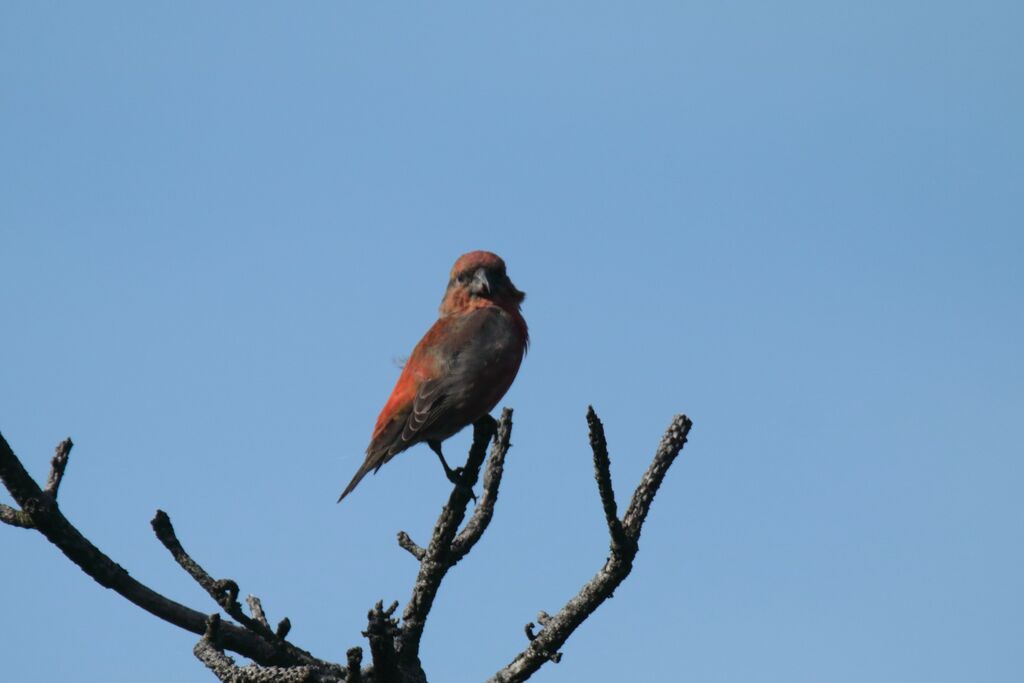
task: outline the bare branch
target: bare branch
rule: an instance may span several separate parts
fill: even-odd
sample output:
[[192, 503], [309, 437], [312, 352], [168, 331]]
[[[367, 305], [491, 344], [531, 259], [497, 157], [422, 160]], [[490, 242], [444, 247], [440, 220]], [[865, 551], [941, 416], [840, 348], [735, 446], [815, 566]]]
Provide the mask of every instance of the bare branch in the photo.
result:
[[[31, 504], [35, 507], [44, 508], [54, 505], [58, 489], [68, 461], [68, 457], [73, 444], [69, 437], [58, 444], [51, 462], [51, 469], [48, 476], [48, 481], [40, 496], [30, 497]], [[29, 529], [33, 529], [37, 527], [28, 512], [24, 510], [19, 510], [0, 503], [0, 521], [13, 526]], [[31, 480], [22, 468], [25, 477]], [[17, 481], [17, 473], [13, 473]], [[10, 450], [9, 445], [6, 450]], [[29, 495], [33, 492], [29, 490]]]
[[[104, 554], [74, 527], [28, 474], [4, 438], [0, 434], [0, 478], [11, 495], [39, 531], [87, 574], [101, 585], [115, 591], [126, 599], [158, 617], [181, 628], [200, 635], [206, 632], [207, 615], [169, 599], [131, 577], [127, 571]], [[232, 624], [222, 624], [220, 631], [224, 647], [260, 663], [271, 665], [320, 664], [319, 660], [293, 646], [287, 649], [275, 649], [255, 634]]]
[[620, 521], [617, 515], [617, 508], [610, 473], [610, 461], [603, 426], [592, 406], [588, 406], [587, 419], [589, 427], [589, 439], [593, 454], [596, 480], [613, 548], [622, 549], [627, 541]]
[[285, 617], [279, 621], [279, 622], [274, 633], [279, 640], [284, 640], [290, 631], [292, 626], [289, 617]]
[[426, 553], [425, 549], [415, 543], [405, 531], [400, 531], [397, 535], [398, 544], [402, 548], [408, 551], [416, 559], [422, 561]]
[[509, 448], [512, 425], [512, 409], [505, 408], [498, 423], [493, 443], [483, 476], [483, 490], [480, 500], [468, 522], [452, 543], [451, 561], [453, 565], [458, 562], [470, 551], [486, 530], [492, 518], [504, 469], [505, 458]]
[[[510, 441], [513, 411], [505, 408], [498, 423], [487, 415], [474, 424], [474, 437], [460, 483], [454, 487], [434, 527], [429, 544], [421, 548], [404, 531], [398, 533], [398, 544], [420, 561], [420, 568], [400, 624], [396, 617], [397, 601], [385, 609], [380, 601], [368, 613], [367, 637], [374, 666], [362, 671], [362, 648], [349, 648], [345, 667], [321, 660], [285, 640], [292, 624], [285, 617], [273, 631], [258, 597], [248, 595], [249, 615], [238, 602], [239, 585], [231, 579], [216, 580], [184, 550], [166, 513], [158, 510], [152, 522], [155, 533], [174, 558], [223, 610], [243, 626], [221, 621], [219, 614], [209, 616], [168, 599], [139, 582], [86, 539], [60, 512], [55, 501], [73, 445], [69, 438], [57, 446], [45, 490], [37, 486], [0, 434], [0, 478], [21, 510], [0, 504], [0, 521], [15, 526], [35, 528], [94, 580], [169, 623], [202, 635], [193, 652], [223, 682], [246, 683], [427, 683], [418, 654], [426, 620], [446, 573], [474, 548], [493, 517]], [[602, 423], [591, 407], [587, 413], [596, 482], [611, 540], [609, 558], [593, 578], [554, 616], [542, 612], [523, 629], [529, 642], [526, 648], [490, 680], [502, 683], [525, 681], [547, 661], [558, 662], [562, 655], [559, 650], [574, 630], [605, 601], [631, 572], [642, 527], [655, 496], [671, 464], [685, 444], [692, 422], [683, 414], [675, 417], [634, 494], [623, 518], [619, 520], [610, 471], [610, 459]], [[460, 533], [460, 529], [486, 457], [482, 497]], [[229, 649], [253, 660], [256, 664], [239, 666], [224, 652]], [[488, 442], [494, 440], [487, 459]]]
[[346, 651], [347, 667], [347, 674], [346, 683], [362, 683], [361, 665], [363, 654], [362, 648], [358, 647], [353, 647]]
[[28, 514], [24, 511], [15, 509], [5, 504], [0, 504], [0, 521], [12, 526], [34, 530], [35, 526]]
[[169, 516], [163, 510], [157, 510], [151, 524], [157, 537], [178, 563], [211, 597], [226, 612], [249, 630], [258, 635], [275, 647], [280, 646], [284, 636], [290, 628], [290, 621], [285, 628], [280, 627], [276, 634], [257, 619], [250, 617], [244, 613], [237, 599], [239, 591], [237, 583], [230, 579], [214, 580], [184, 549], [176, 535]]
[[[535, 632], [535, 625], [532, 621], [525, 625], [524, 630], [526, 637], [531, 643], [537, 639], [537, 635]], [[545, 612], [541, 611], [538, 615], [538, 621], [542, 626], [546, 626], [551, 617]], [[556, 652], [548, 654], [548, 660], [554, 663], [559, 663], [563, 656], [561, 652]]]
[[233, 679], [237, 671], [235, 661], [224, 653], [220, 635], [220, 627], [221, 623], [219, 614], [213, 613], [208, 618], [206, 631], [193, 650], [195, 656], [208, 667], [220, 681], [229, 681]]
[[[544, 627], [540, 633], [536, 633], [525, 649], [489, 680], [495, 683], [517, 683], [526, 680], [547, 661], [558, 661], [560, 648], [580, 624], [586, 619], [607, 599], [629, 574], [638, 548], [637, 542], [644, 519], [668, 469], [685, 444], [692, 422], [684, 415], [676, 415], [661, 441], [653, 460], [635, 492], [622, 524], [623, 530], [630, 542], [620, 545], [612, 544], [611, 553], [605, 564], [558, 613], [542, 622]], [[599, 489], [603, 488], [601, 466], [597, 464], [596, 471]], [[607, 490], [611, 492], [610, 477], [607, 482]], [[532, 628], [527, 631], [528, 638], [533, 632]], [[595, 452], [595, 464], [599, 458]], [[606, 503], [606, 518], [609, 509]]]
[[623, 526], [627, 535], [635, 544], [639, 539], [642, 527], [654, 498], [674, 460], [685, 444], [693, 422], [686, 415], [676, 415], [662, 438], [655, 456], [636, 489], [629, 505], [623, 517]]
[[312, 666], [276, 667], [266, 667], [255, 665], [238, 667], [233, 658], [226, 655], [220, 643], [220, 630], [222, 626], [219, 615], [215, 613], [208, 618], [207, 629], [203, 636], [193, 649], [195, 656], [206, 665], [219, 680], [228, 683], [317, 683], [339, 682], [343, 680], [332, 673], [326, 674]]
[[[488, 443], [496, 432], [496, 422], [489, 416], [485, 416], [474, 424], [474, 438], [463, 473], [464, 483], [454, 488], [435, 525], [431, 540], [422, 559], [411, 597], [403, 613], [399, 655], [403, 669], [421, 668], [418, 654], [424, 626], [438, 590], [447, 572], [454, 563], [452, 559], [452, 543], [462, 522], [483, 462], [486, 455]], [[374, 654], [375, 676], [378, 668], [377, 658]]]
[[216, 581], [197, 563], [186, 552], [177, 537], [169, 517], [164, 511], [158, 509], [151, 521], [151, 525], [157, 537], [172, 555], [175, 560], [214, 600], [221, 607], [228, 605], [237, 598], [238, 590], [237, 584], [230, 582]]
[[396, 637], [400, 632], [397, 621], [392, 616], [397, 606], [397, 602], [392, 604], [388, 610], [383, 610], [383, 601], [378, 601], [368, 614], [368, 628], [363, 634], [369, 641], [373, 663], [374, 681], [385, 683], [396, 682], [400, 680], [398, 655], [396, 649]]
[[246, 601], [249, 607], [252, 617], [269, 630], [270, 626], [262, 607], [262, 603], [258, 597], [251, 594], [247, 596]]
[[57, 496], [59, 487], [63, 478], [65, 469], [67, 465], [70, 452], [73, 446], [71, 438], [67, 438], [59, 443], [55, 450], [55, 453], [51, 461], [51, 468], [44, 491], [48, 495], [55, 499]]

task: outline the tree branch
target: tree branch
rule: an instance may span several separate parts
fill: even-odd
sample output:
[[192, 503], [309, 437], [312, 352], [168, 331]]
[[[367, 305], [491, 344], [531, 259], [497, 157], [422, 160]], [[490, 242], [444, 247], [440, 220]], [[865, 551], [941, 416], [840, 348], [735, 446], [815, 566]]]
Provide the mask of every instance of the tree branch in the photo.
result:
[[[56, 504], [57, 493], [66, 468], [70, 451], [73, 446], [71, 439], [67, 438], [58, 444], [51, 462], [51, 468], [46, 485], [39, 500], [39, 505]], [[36, 528], [29, 514], [22, 510], [17, 510], [6, 505], [0, 503], [0, 521], [16, 527], [31, 529]]]
[[589, 439], [593, 454], [596, 480], [611, 540], [612, 548], [621, 551], [625, 548], [626, 538], [622, 525], [617, 516], [617, 508], [610, 473], [610, 459], [607, 448], [607, 444], [602, 423], [596, 414], [592, 406], [588, 406], [587, 419], [589, 427]]
[[396, 648], [396, 641], [400, 635], [400, 629], [397, 620], [392, 617], [398, 605], [397, 601], [393, 602], [388, 609], [384, 610], [382, 601], [378, 601], [368, 614], [368, 628], [363, 634], [369, 641], [373, 666], [373, 679], [382, 683], [396, 683], [402, 680], [399, 671], [399, 660]]
[[[473, 494], [472, 489], [476, 482], [487, 451], [487, 445], [498, 429], [497, 423], [489, 416], [485, 416], [474, 424], [474, 438], [463, 473], [464, 486], [455, 486], [439, 517], [421, 563], [411, 597], [403, 613], [399, 655], [402, 669], [421, 669], [419, 657], [419, 648], [425, 623], [440, 585], [448, 571], [460, 559], [453, 557], [452, 545], [459, 527], [465, 516], [466, 508]], [[511, 409], [504, 409], [501, 422], [507, 423], [506, 430], [511, 426]]]
[[[100, 585], [113, 590], [129, 601], [165, 621], [181, 628], [200, 635], [206, 632], [207, 615], [163, 596], [130, 576], [127, 571], [102, 552], [79, 532], [59, 510], [54, 500], [40, 488], [28, 474], [4, 438], [0, 434], [0, 479], [36, 529]], [[295, 660], [290, 652], [275, 649], [254, 633], [232, 624], [222, 624], [220, 631], [224, 647], [262, 664], [273, 665], [288, 665], [313, 663]]]
[[425, 549], [415, 543], [405, 530], [397, 533], [397, 538], [399, 546], [408, 551], [416, 559], [422, 561], [426, 553]]
[[247, 596], [246, 600], [252, 615], [262, 626], [269, 630], [270, 626], [267, 618], [264, 612], [260, 599], [256, 596], [251, 594]]
[[685, 444], [693, 422], [686, 415], [676, 415], [658, 446], [655, 456], [636, 489], [621, 523], [627, 535], [634, 543], [638, 542], [643, 525], [655, 496], [660, 487], [669, 468]]
[[339, 683], [348, 679], [336, 676], [333, 672], [327, 673], [309, 665], [285, 667], [250, 665], [239, 667], [232, 658], [225, 654], [220, 639], [221, 620], [218, 614], [214, 613], [208, 618], [206, 631], [193, 650], [196, 657], [221, 681], [228, 683]]
[[486, 530], [492, 518], [504, 469], [505, 458], [509, 449], [512, 426], [512, 409], [505, 408], [498, 423], [490, 455], [487, 461], [483, 479], [483, 492], [471, 518], [452, 543], [451, 560], [453, 565], [459, 561], [470, 551]]
[[[222, 622], [219, 614], [209, 616], [171, 600], [140, 583], [84, 537], [59, 510], [56, 499], [72, 446], [69, 438], [57, 446], [45, 488], [38, 487], [0, 434], [0, 478], [21, 510], [0, 503], [0, 521], [25, 528], [35, 528], [94, 580], [165, 621], [202, 636], [193, 652], [222, 681], [250, 683], [427, 683], [418, 654], [426, 620], [446, 573], [473, 549], [492, 519], [510, 443], [512, 410], [505, 408], [498, 423], [487, 415], [474, 424], [474, 436], [460, 484], [454, 487], [435, 524], [429, 544], [421, 548], [404, 531], [398, 534], [399, 545], [420, 561], [419, 571], [400, 623], [394, 616], [398, 602], [385, 609], [380, 601], [368, 613], [367, 636], [374, 665], [362, 671], [362, 649], [349, 648], [345, 667], [321, 660], [285, 640], [291, 624], [286, 617], [273, 632], [259, 599], [251, 594], [247, 599], [250, 616], [238, 604], [239, 585], [231, 579], [216, 580], [184, 550], [166, 513], [158, 510], [152, 522], [154, 532], [181, 567], [241, 626]], [[610, 472], [610, 460], [603, 426], [591, 407], [587, 414], [596, 482], [610, 536], [610, 553], [602, 569], [554, 616], [538, 613], [539, 633], [532, 622], [523, 629], [530, 644], [490, 680], [502, 683], [525, 681], [546, 662], [561, 659], [559, 650], [576, 628], [606, 600], [631, 571], [644, 521], [669, 467], [685, 444], [692, 422], [684, 415], [675, 416], [623, 517], [619, 519]], [[483, 475], [483, 491], [478, 505], [460, 532], [463, 521], [492, 438], [493, 442]], [[257, 664], [240, 666], [224, 652], [229, 649], [253, 660]]]
[[346, 683], [362, 683], [361, 666], [363, 652], [360, 647], [353, 647], [346, 651], [347, 667], [347, 674]]
[[54, 456], [51, 461], [51, 467], [46, 486], [45, 484], [44, 492], [53, 498], [57, 497], [59, 487], [63, 478], [73, 444], [71, 438], [66, 438], [56, 447]]
[[[211, 597], [228, 614], [250, 631], [261, 637], [268, 643], [275, 647], [288, 647], [287, 643], [283, 642], [283, 635], [279, 636], [269, 628], [259, 600], [254, 598], [259, 608], [259, 615], [254, 614], [254, 619], [243, 612], [237, 600], [239, 588], [236, 582], [230, 579], [214, 580], [184, 549], [176, 535], [169, 516], [163, 510], [158, 510], [151, 523], [157, 537], [178, 563]], [[284, 630], [290, 629], [290, 621]], [[302, 654], [294, 653], [301, 659]]]
[[[629, 574], [638, 549], [637, 543], [644, 520], [667, 471], [686, 442], [692, 421], [684, 415], [676, 415], [660, 443], [653, 460], [637, 488], [621, 525], [629, 543], [620, 544], [612, 543], [611, 553], [605, 564], [559, 612], [544, 623], [541, 633], [533, 634], [532, 626], [527, 627], [527, 635], [534, 635], [525, 649], [489, 680], [494, 683], [517, 683], [526, 680], [546, 662], [559, 659], [559, 650], [576, 628], [586, 619], [607, 599]], [[596, 434], [600, 436], [595, 449], [595, 473], [607, 517], [609, 508], [608, 497], [612, 490], [607, 464], [607, 451], [602, 448], [603, 432], [595, 414], [591, 424], [592, 445]]]
[[5, 504], [0, 504], [0, 521], [12, 526], [28, 529], [35, 529], [35, 525], [28, 514], [24, 511], [15, 509]]

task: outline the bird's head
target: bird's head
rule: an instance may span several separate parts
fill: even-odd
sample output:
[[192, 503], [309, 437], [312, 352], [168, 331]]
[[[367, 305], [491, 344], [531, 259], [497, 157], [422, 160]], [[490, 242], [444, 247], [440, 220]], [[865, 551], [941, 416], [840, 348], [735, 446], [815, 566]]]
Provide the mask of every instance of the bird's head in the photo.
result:
[[518, 310], [526, 295], [517, 289], [508, 277], [504, 261], [494, 253], [483, 251], [474, 251], [463, 255], [456, 262], [452, 269], [445, 296], [441, 308], [442, 314], [450, 313], [470, 307], [482, 300], [490, 301], [509, 310]]

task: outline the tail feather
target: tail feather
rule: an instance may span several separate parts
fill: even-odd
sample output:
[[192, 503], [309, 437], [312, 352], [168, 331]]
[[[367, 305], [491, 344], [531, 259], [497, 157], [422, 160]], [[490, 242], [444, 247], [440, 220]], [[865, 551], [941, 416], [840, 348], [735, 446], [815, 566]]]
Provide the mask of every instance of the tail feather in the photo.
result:
[[377, 471], [382, 466], [396, 455], [418, 442], [402, 438], [402, 433], [405, 423], [404, 419], [395, 419], [386, 423], [383, 429], [379, 427], [375, 429], [374, 436], [366, 451], [365, 460], [339, 498], [339, 503], [351, 492], [368, 473]]
[[363, 478], [372, 471], [376, 472], [394, 454], [389, 455], [386, 450], [382, 453], [379, 448], [374, 448], [372, 443], [368, 450], [365, 460], [348, 485], [341, 494], [337, 502], [341, 502], [348, 494], [352, 492]]
[[365, 462], [364, 463], [341, 494], [337, 502], [340, 503], [348, 494], [352, 492], [359, 483], [374, 467]]

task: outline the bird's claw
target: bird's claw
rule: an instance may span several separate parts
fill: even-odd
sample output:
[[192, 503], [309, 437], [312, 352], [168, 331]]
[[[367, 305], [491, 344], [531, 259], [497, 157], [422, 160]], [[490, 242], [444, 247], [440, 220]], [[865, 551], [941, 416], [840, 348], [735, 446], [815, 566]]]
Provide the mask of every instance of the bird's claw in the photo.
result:
[[466, 480], [466, 478], [463, 466], [445, 471], [449, 481], [458, 488], [462, 489], [468, 493], [475, 504], [478, 499], [471, 487]]

